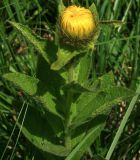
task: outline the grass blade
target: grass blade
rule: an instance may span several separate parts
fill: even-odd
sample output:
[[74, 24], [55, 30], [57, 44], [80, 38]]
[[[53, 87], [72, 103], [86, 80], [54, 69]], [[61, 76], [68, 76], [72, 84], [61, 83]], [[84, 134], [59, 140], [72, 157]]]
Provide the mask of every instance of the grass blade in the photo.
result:
[[26, 115], [28, 109], [28, 105], [27, 103], [25, 111], [22, 122], [20, 128], [16, 141], [11, 155], [10, 160], [13, 160], [14, 156], [14, 153], [19, 139], [22, 129], [23, 125]]
[[19, 119], [24, 107], [25, 103], [25, 101], [24, 101], [18, 116], [17, 119], [16, 123], [15, 124], [11, 134], [5, 148], [2, 155], [0, 159], [1, 160], [3, 159], [9, 144], [14, 133], [16, 127]]
[[140, 94], [140, 85], [139, 85], [136, 91], [136, 95], [133, 97], [127, 110], [125, 114], [118, 130], [113, 141], [109, 150], [106, 156], [106, 160], [110, 160], [110, 159], [115, 148], [124, 129], [125, 126], [132, 111], [138, 98]]

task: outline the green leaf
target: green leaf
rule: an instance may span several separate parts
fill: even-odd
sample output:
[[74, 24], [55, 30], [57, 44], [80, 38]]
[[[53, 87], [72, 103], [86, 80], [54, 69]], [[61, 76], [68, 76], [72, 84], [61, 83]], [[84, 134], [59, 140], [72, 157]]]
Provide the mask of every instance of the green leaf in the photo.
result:
[[89, 8], [90, 10], [94, 15], [95, 17], [96, 15], [96, 19], [99, 20], [98, 12], [95, 4], [94, 5], [94, 1]]
[[[82, 130], [84, 129], [82, 128], [77, 128], [80, 130], [76, 131], [78, 130], [74, 130], [75, 135], [73, 136], [71, 140], [72, 146], [72, 148], [76, 148], [74, 147], [81, 142], [86, 134], [87, 128], [84, 128], [86, 130]], [[80, 133], [79, 134], [79, 132], [80, 132]]]
[[8, 73], [3, 75], [3, 79], [4, 78], [9, 81], [13, 82], [14, 84], [20, 88], [25, 92], [30, 95], [32, 95], [36, 94], [38, 87], [37, 89], [37, 85], [39, 81], [37, 78], [28, 76], [27, 75], [16, 72], [17, 73]]
[[[28, 107], [28, 109], [24, 123], [22, 130], [23, 133], [28, 140], [34, 145], [42, 151], [46, 152], [59, 156], [65, 156], [70, 152], [64, 146], [60, 144], [59, 140], [56, 136], [51, 128], [51, 127], [45, 116], [47, 115], [44, 115], [44, 116], [34, 108], [30, 107]], [[22, 121], [22, 117], [24, 116], [21, 116], [20, 122], [19, 124], [19, 128]]]
[[[90, 74], [91, 66], [91, 55], [87, 53], [88, 54], [86, 54], [82, 57], [80, 57], [80, 60], [77, 65], [77, 62], [75, 63], [73, 71], [73, 82], [69, 83], [65, 85], [64, 85], [62, 89], [67, 89], [67, 90], [71, 88], [72, 91], [75, 92], [80, 93], [86, 91], [93, 91], [95, 90], [95, 86], [91, 88], [91, 87], [88, 86], [88, 81], [89, 81], [88, 79]], [[66, 78], [68, 78], [67, 76]]]
[[[118, 87], [115, 87], [114, 78], [113, 73], [111, 72], [108, 73], [103, 75], [93, 82], [91, 81], [87, 81], [86, 88], [90, 90], [92, 92], [86, 92], [82, 93], [76, 101], [76, 106], [77, 114], [75, 115], [75, 119], [73, 120], [74, 124], [71, 125], [73, 125], [72, 128], [84, 123], [88, 121], [92, 118], [93, 118], [100, 113], [101, 114], [106, 114], [101, 112], [105, 111], [104, 110], [109, 112], [111, 108], [111, 107], [114, 103], [118, 103], [114, 100], [117, 100], [120, 101], [116, 98], [119, 98], [120, 97], [120, 99], [121, 102], [121, 98], [125, 98], [123, 96], [123, 92], [126, 96], [127, 99], [127, 91], [129, 91], [128, 93], [128, 97], [130, 96], [129, 94], [133, 95], [132, 91], [120, 87], [120, 92]], [[122, 96], [118, 94], [122, 92], [121, 91], [121, 90], [123, 90]], [[107, 101], [112, 102], [112, 104], [107, 103]], [[109, 104], [109, 106], [104, 106], [104, 102], [106, 105]], [[115, 96], [115, 92], [116, 93], [116, 97], [114, 97], [113, 98], [113, 94]], [[113, 99], [111, 99], [111, 95], [112, 96]], [[95, 114], [91, 114], [94, 113], [95, 111]], [[118, 95], [118, 97], [117, 97], [117, 93]], [[100, 109], [100, 110], [97, 109], [101, 108]], [[108, 100], [107, 98], [108, 96]]]
[[90, 72], [92, 65], [91, 67], [92, 58], [90, 54], [88, 53], [87, 53], [82, 57], [80, 57], [80, 60], [76, 66], [75, 65], [74, 72], [74, 80], [77, 81], [79, 82], [77, 83], [83, 84], [88, 80]]
[[64, 46], [64, 45], [60, 47], [57, 54], [57, 59], [53, 64], [52, 62], [51, 69], [54, 70], [59, 70], [63, 67], [68, 63], [69, 63], [70, 60], [81, 53], [80, 51], [73, 48], [69, 46]]
[[86, 87], [81, 85], [78, 83], [73, 81], [73, 82], [70, 83], [63, 86], [62, 89], [65, 90], [70, 90], [74, 93], [80, 93], [88, 91], [87, 92], [89, 91], [90, 92], [94, 91], [89, 89], [91, 88], [86, 88]]
[[95, 93], [85, 93], [85, 95], [80, 96], [80, 97], [77, 101], [77, 114], [74, 119], [73, 122], [76, 126], [81, 124], [85, 121], [90, 120], [90, 119], [95, 117], [98, 115], [103, 114], [107, 115], [110, 111], [113, 105], [114, 105], [125, 99], [129, 98], [134, 95], [134, 92], [126, 88], [120, 87], [109, 87], [111, 88], [107, 88], [102, 91], [98, 92], [97, 94]]
[[101, 124], [98, 124], [99, 122], [96, 121], [94, 125], [96, 126], [92, 127], [92, 129], [90, 129], [90, 130], [87, 134], [81, 141], [72, 151], [67, 157], [66, 160], [80, 160], [80, 159], [82, 156], [90, 146], [96, 139], [100, 134], [104, 126], [104, 121], [102, 122], [99, 123]]
[[110, 86], [115, 86], [114, 77], [113, 73], [111, 72], [107, 72], [109, 73], [105, 74], [97, 79], [97, 82], [99, 80], [101, 90], [108, 88], [112, 87]]
[[58, 6], [59, 16], [65, 8], [63, 1], [64, 0], [57, 0]]
[[44, 84], [42, 86], [44, 91], [43, 91], [39, 94], [38, 95], [44, 105], [47, 107], [48, 103], [53, 108], [55, 107], [57, 110], [58, 111], [61, 113], [63, 112], [63, 108], [65, 108], [65, 98], [64, 100], [60, 93], [60, 89], [65, 83], [65, 79], [57, 72], [53, 70], [51, 70], [49, 64], [46, 63], [44, 59], [40, 56], [38, 60], [37, 69], [37, 75], [36, 73], [37, 78]]
[[112, 72], [108, 72], [110, 73], [105, 74], [97, 79], [93, 82], [92, 80], [87, 81], [87, 84], [85, 84], [86, 88], [90, 91], [92, 92], [86, 92], [80, 95], [80, 96], [77, 102], [76, 101], [77, 105], [81, 106], [82, 107], [77, 107], [78, 112], [80, 108], [81, 111], [85, 106], [86, 105], [91, 101], [92, 101], [93, 98], [97, 96], [96, 95], [102, 91], [103, 93], [104, 89], [105, 89], [111, 86], [114, 86], [114, 77]]
[[93, 39], [89, 45], [90, 48], [93, 48], [93, 46], [96, 42], [97, 38], [99, 37], [100, 31], [99, 17], [99, 15], [96, 7], [94, 3], [94, 1], [89, 8], [92, 13], [93, 14], [96, 25], [96, 27], [94, 31], [94, 34]]
[[30, 43], [32, 43], [36, 50], [37, 49], [39, 51], [45, 60], [49, 63], [55, 59], [55, 56], [57, 48], [54, 43], [49, 41], [45, 39], [41, 39], [40, 37], [35, 34], [33, 34], [31, 30], [26, 26], [23, 25], [19, 23], [9, 21], [9, 23], [17, 29]]
[[46, 89], [48, 88], [44, 87], [44, 84], [40, 82], [37, 78], [33, 77], [31, 77], [27, 75], [21, 73], [15, 72], [17, 73], [10, 73], [3, 75], [3, 79], [4, 78], [7, 80], [11, 81], [13, 83], [22, 90], [26, 93], [32, 96], [37, 100], [42, 103], [44, 107], [50, 112], [62, 118], [62, 117], [57, 111], [57, 107], [56, 109], [57, 104], [55, 99], [57, 99]]
[[47, 92], [43, 95], [41, 96], [36, 95], [36, 100], [40, 101], [47, 110], [52, 113], [58, 116], [62, 119], [63, 119], [63, 116], [60, 114], [59, 113], [57, 108], [62, 107], [62, 106], [64, 102], [60, 103], [60, 100], [59, 102], [57, 98], [56, 100], [56, 96], [55, 98], [51, 93]]
[[106, 88], [110, 87], [111, 86], [115, 86], [114, 80], [114, 76], [112, 72], [108, 72], [110, 73], [105, 74], [97, 79], [93, 81], [92, 79], [89, 79], [86, 81], [85, 82], [83, 85], [83, 87], [90, 91], [95, 92], [95, 91], [97, 92], [102, 91]]
[[89, 130], [90, 132], [90, 128], [91, 129], [96, 125], [100, 124], [101, 122], [105, 122], [106, 118], [106, 117], [105, 115], [102, 115], [98, 116], [90, 121], [79, 126], [73, 130], [71, 127], [72, 131], [71, 129], [72, 137], [72, 144], [73, 148], [79, 143], [81, 142], [86, 135]]
[[37, 77], [44, 85], [45, 86], [47, 87], [49, 92], [56, 97], [60, 94], [60, 90], [61, 86], [63, 86], [65, 83], [65, 79], [57, 72], [53, 70], [51, 70], [49, 64], [47, 64], [45, 60], [40, 56], [38, 59], [36, 74]]

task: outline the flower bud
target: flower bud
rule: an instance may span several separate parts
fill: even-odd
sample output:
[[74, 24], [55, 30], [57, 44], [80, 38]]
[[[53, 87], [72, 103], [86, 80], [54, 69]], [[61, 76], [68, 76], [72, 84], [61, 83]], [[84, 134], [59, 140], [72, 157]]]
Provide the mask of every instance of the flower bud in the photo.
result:
[[82, 41], [83, 40], [87, 40], [92, 38], [95, 30], [96, 30], [96, 20], [94, 16], [89, 9], [83, 8], [85, 7], [75, 6], [74, 5], [66, 8], [64, 10], [61, 14], [60, 19], [59, 26], [61, 30], [61, 33], [66, 37], [70, 39], [77, 40], [78, 42], [78, 40]]

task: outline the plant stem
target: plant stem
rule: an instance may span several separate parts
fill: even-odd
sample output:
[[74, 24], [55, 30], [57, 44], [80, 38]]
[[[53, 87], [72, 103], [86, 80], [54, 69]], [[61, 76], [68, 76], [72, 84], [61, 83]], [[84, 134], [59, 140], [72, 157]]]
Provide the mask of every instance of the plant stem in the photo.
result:
[[[71, 123], [71, 116], [70, 118], [71, 111], [71, 107], [73, 96], [72, 90], [70, 88], [67, 93], [66, 108], [66, 113], [65, 128], [65, 145], [67, 148], [71, 148], [71, 134], [69, 128], [69, 127]], [[68, 83], [71, 83], [73, 80], [73, 64], [70, 64], [68, 72]]]
[[136, 91], [136, 94], [132, 99], [127, 110], [125, 114], [118, 130], [113, 141], [111, 145], [111, 147], [110, 147], [105, 159], [107, 160], [111, 160], [110, 159], [114, 150], [116, 146], [123, 131], [129, 117], [133, 109], [138, 98], [140, 94], [140, 85], [139, 85]]
[[70, 115], [71, 105], [72, 97], [72, 93], [70, 90], [67, 95], [67, 103], [66, 108], [67, 106], [66, 110], [67, 109], [66, 115], [65, 128], [65, 145], [67, 148], [71, 148], [71, 134], [69, 130], [70, 122]]

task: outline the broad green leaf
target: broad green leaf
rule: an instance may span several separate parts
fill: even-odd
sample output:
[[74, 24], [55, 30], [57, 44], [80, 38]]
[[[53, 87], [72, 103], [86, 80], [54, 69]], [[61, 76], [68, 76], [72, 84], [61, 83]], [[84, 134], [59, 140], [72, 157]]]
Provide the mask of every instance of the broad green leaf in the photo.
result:
[[39, 80], [37, 78], [28, 76], [29, 75], [22, 74], [17, 72], [15, 73], [8, 73], [2, 76], [7, 80], [8, 80], [12, 82], [17, 86], [23, 90], [25, 92], [30, 95], [35, 95], [37, 91], [38, 88], [37, 87]]
[[111, 88], [107, 88], [97, 94], [94, 93], [92, 98], [92, 93], [87, 93], [89, 94], [85, 95], [84, 100], [86, 102], [83, 102], [83, 99], [81, 104], [81, 96], [80, 98], [77, 102], [77, 114], [74, 119], [73, 122], [75, 125], [79, 125], [85, 121], [95, 117], [98, 115], [107, 114], [110, 112], [112, 106], [116, 104], [125, 99], [129, 98], [134, 95], [134, 92], [126, 88], [120, 87], [109, 87]]
[[37, 78], [28, 76], [24, 74], [16, 72], [17, 73], [10, 73], [3, 75], [4, 78], [12, 82], [13, 83], [22, 90], [26, 93], [32, 96], [37, 100], [39, 100], [48, 111], [62, 118], [62, 116], [58, 113], [56, 108], [57, 104], [55, 103], [56, 101], [54, 96], [49, 92], [48, 91], [46, 87], [44, 87], [44, 84], [40, 82]]
[[[24, 123], [22, 130], [23, 133], [28, 140], [34, 145], [42, 151], [46, 152], [59, 156], [65, 156], [70, 152], [62, 145], [61, 145], [59, 140], [56, 136], [52, 130], [50, 125], [45, 116], [47, 116], [48, 115], [43, 115], [34, 108], [30, 107], [28, 107], [28, 109]], [[21, 116], [20, 122], [19, 124], [19, 128], [22, 121], [22, 117], [24, 116]]]
[[92, 92], [86, 92], [80, 95], [80, 96], [76, 103], [77, 105], [78, 106], [78, 105], [82, 107], [78, 107], [77, 108], [78, 112], [79, 111], [85, 108], [86, 105], [92, 101], [92, 99], [98, 95], [98, 93], [105, 91], [103, 90], [105, 89], [111, 87], [109, 86], [114, 86], [114, 77], [112, 72], [110, 72], [108, 73], [103, 75], [93, 82], [91, 81], [87, 81], [87, 84], [85, 85], [87, 89], [90, 89], [88, 90]]
[[65, 79], [57, 72], [53, 70], [50, 70], [50, 68], [49, 64], [46, 63], [44, 59], [40, 56], [38, 60], [37, 69], [37, 73], [36, 75], [39, 80], [43, 83], [44, 92], [43, 92], [37, 95], [40, 97], [40, 98], [43, 104], [46, 106], [47, 106], [49, 102], [52, 108], [57, 108], [57, 112], [58, 110], [61, 114], [63, 112], [63, 108], [65, 108], [65, 100], [60, 94], [60, 89], [65, 83]]
[[[104, 122], [102, 122], [99, 124], [94, 126], [81, 141], [72, 151], [67, 157], [66, 160], [80, 160], [80, 159], [82, 156], [90, 146], [96, 139], [100, 134], [104, 126]], [[94, 123], [96, 124], [96, 122]]]
[[64, 46], [64, 45], [60, 47], [57, 53], [57, 59], [53, 64], [52, 62], [51, 69], [54, 70], [59, 70], [68, 63], [69, 63], [70, 60], [76, 56], [82, 53], [78, 50], [74, 49], [73, 48], [69, 46]]
[[42, 39], [38, 36], [37, 35], [32, 33], [32, 32], [28, 27], [23, 25], [19, 23], [9, 21], [9, 23], [17, 29], [30, 43], [32, 43], [35, 48], [36, 49], [40, 52], [44, 59], [49, 63], [54, 59], [55, 59], [55, 55], [57, 48], [54, 43], [44, 39]]
[[[88, 92], [83, 92], [79, 97], [75, 103], [75, 108], [77, 109], [75, 109], [77, 113], [80, 113], [81, 110], [84, 110], [85, 106], [89, 104], [96, 96], [97, 94], [98, 96], [98, 93], [102, 91], [106, 88], [107, 88], [111, 85], [114, 85], [113, 74], [114, 73], [110, 72], [106, 74], [101, 77], [100, 77], [96, 80], [94, 82], [91, 80], [87, 81], [85, 84], [85, 88], [88, 89]], [[75, 125], [79, 125], [78, 123]], [[83, 123], [82, 121], [81, 125]], [[79, 107], [76, 106], [81, 106]], [[75, 116], [76, 118], [76, 113]]]
[[99, 116], [98, 116], [90, 121], [79, 126], [73, 130], [71, 130], [72, 136], [72, 144], [73, 148], [82, 141], [85, 136], [86, 136], [87, 132], [91, 130], [94, 126], [100, 124], [101, 122], [105, 122], [106, 118], [106, 117], [105, 115], [101, 115]]

